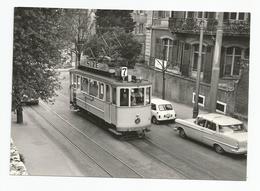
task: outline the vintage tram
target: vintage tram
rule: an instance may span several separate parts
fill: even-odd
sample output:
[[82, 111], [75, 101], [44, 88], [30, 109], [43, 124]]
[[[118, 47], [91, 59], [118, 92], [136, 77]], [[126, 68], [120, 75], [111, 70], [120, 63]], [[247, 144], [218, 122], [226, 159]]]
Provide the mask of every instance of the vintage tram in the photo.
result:
[[[141, 79], [137, 79], [133, 76], [127, 75], [127, 67], [122, 67], [119, 71], [111, 69], [101, 70], [97, 68], [101, 68], [100, 64], [93, 65], [87, 64], [89, 65], [80, 67], [77, 69], [70, 69], [70, 100], [71, 106], [76, 109], [82, 109], [102, 120], [107, 128], [116, 135], [121, 136], [126, 136], [130, 134], [136, 134], [143, 137], [145, 132], [150, 130], [151, 122], [151, 113], [150, 109], [152, 86], [149, 81]], [[116, 75], [117, 72], [121, 75]]]

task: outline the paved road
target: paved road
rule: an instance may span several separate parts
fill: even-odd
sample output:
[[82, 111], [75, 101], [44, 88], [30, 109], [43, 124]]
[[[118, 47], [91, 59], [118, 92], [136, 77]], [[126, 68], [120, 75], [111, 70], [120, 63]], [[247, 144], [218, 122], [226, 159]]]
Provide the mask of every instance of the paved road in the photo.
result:
[[[65, 120], [72, 124], [85, 134], [113, 153], [119, 158], [141, 174], [146, 178], [196, 179], [223, 180], [246, 180], [246, 158], [241, 156], [225, 155], [220, 155], [214, 152], [211, 148], [194, 141], [181, 139], [172, 128], [172, 125], [163, 124], [159, 125], [153, 125], [152, 131], [147, 134], [147, 139], [143, 140], [123, 141], [116, 140], [110, 133], [97, 126], [86, 118], [83, 113], [79, 113], [71, 112], [68, 105], [69, 101], [68, 80], [68, 72], [61, 72], [61, 79], [63, 88], [56, 99], [55, 104], [46, 106], [56, 113], [46, 112], [42, 108], [45, 104], [40, 103], [40, 106], [36, 106], [37, 110], [47, 116], [53, 123], [58, 121], [50, 115], [58, 114]], [[12, 135], [19, 149], [24, 155], [29, 173], [33, 175], [89, 176], [94, 176], [107, 177], [107, 174], [96, 164], [91, 160], [86, 158], [66, 141], [42, 119], [38, 116], [29, 107], [25, 111], [25, 120], [28, 123], [22, 128], [12, 124]], [[187, 113], [191, 108], [177, 104], [179, 116], [186, 117]], [[84, 137], [78, 138], [78, 143], [88, 148], [89, 144], [85, 143]], [[117, 176], [121, 177], [128, 176], [122, 170]], [[80, 136], [75, 135], [74, 139]], [[51, 160], [47, 160], [52, 156]]]

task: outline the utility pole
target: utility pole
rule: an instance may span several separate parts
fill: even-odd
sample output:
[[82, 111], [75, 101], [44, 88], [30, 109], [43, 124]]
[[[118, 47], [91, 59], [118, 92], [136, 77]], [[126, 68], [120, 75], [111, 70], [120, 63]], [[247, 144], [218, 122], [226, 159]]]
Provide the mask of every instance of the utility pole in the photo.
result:
[[166, 77], [165, 78], [166, 69], [167, 69], [164, 63], [164, 59], [163, 62], [162, 68], [163, 82], [162, 95], [162, 99], [165, 100], [165, 87], [166, 83], [165, 85]]
[[202, 16], [200, 26], [200, 34], [199, 51], [197, 67], [197, 73], [196, 86], [195, 99], [195, 103], [193, 105], [193, 118], [195, 118], [197, 117], [199, 112], [198, 101], [199, 97], [200, 83], [201, 66], [201, 62], [203, 42], [204, 23], [204, 12], [202, 12]]
[[222, 45], [223, 27], [223, 12], [222, 12], [218, 14], [218, 23], [216, 35], [216, 40], [215, 44], [213, 62], [212, 69], [210, 95], [210, 112], [215, 112], [216, 110], [217, 97], [218, 85], [220, 69], [220, 65], [221, 49]]
[[166, 55], [164, 55], [164, 48], [162, 40], [160, 43], [160, 52], [161, 56], [160, 57], [162, 61], [161, 65], [162, 75], [162, 83], [163, 81], [162, 88], [162, 99], [165, 100], [165, 94], [166, 78], [166, 72], [169, 65], [168, 64], [168, 53], [166, 53]]

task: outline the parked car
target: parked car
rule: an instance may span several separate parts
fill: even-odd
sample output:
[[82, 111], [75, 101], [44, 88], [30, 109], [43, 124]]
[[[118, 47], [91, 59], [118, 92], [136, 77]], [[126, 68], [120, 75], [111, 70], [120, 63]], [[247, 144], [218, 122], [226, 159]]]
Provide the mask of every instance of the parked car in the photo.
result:
[[22, 100], [22, 104], [25, 105], [38, 105], [39, 103], [39, 99], [38, 98], [30, 97], [26, 95], [23, 95]]
[[213, 147], [217, 153], [221, 154], [225, 152], [239, 154], [243, 154], [247, 153], [247, 131], [244, 126], [242, 122], [234, 118], [227, 116], [215, 113], [210, 113], [208, 114], [204, 114], [198, 115], [197, 119], [185, 119], [187, 120], [179, 119], [175, 120], [175, 128], [179, 133], [180, 137], [184, 138], [189, 137], [204, 143]]
[[176, 114], [173, 108], [173, 106], [171, 102], [157, 98], [153, 98], [151, 101], [151, 122], [155, 124], [157, 124], [162, 121], [174, 121], [176, 118]]

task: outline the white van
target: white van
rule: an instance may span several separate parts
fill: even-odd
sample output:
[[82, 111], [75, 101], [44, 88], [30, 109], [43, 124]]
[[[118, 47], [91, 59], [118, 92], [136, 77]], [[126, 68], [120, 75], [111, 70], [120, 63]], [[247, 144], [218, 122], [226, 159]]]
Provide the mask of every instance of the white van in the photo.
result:
[[176, 118], [176, 114], [173, 108], [173, 106], [171, 102], [157, 98], [152, 98], [151, 103], [151, 122], [155, 124], [157, 124], [162, 121], [174, 121]]

